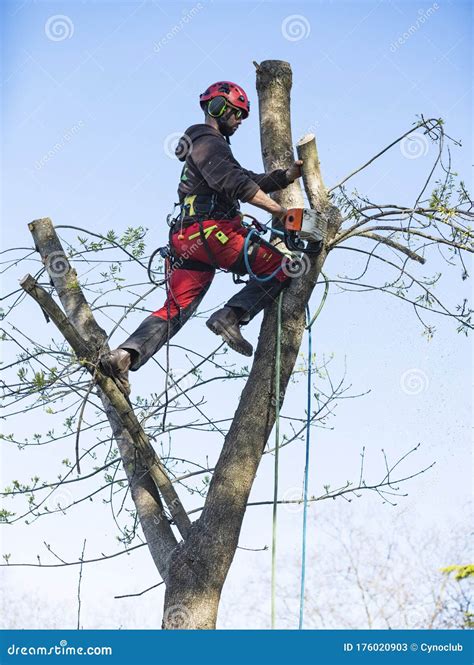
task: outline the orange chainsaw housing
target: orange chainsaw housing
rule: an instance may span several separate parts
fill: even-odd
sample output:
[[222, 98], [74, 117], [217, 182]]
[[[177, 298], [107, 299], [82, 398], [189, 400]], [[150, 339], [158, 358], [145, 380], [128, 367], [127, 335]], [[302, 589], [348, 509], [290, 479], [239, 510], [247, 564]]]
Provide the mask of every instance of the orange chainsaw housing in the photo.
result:
[[302, 228], [304, 208], [290, 208], [285, 217], [284, 223], [285, 229], [289, 231], [300, 232]]

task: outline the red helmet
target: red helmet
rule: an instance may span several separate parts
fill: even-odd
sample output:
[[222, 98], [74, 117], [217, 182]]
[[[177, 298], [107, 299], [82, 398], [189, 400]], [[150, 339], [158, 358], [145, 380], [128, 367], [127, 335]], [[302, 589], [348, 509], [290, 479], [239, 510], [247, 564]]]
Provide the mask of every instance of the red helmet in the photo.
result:
[[225, 98], [232, 106], [242, 110], [243, 116], [245, 118], [249, 115], [250, 105], [247, 95], [241, 87], [230, 81], [219, 81], [209, 86], [200, 96], [200, 105], [203, 108], [205, 102], [209, 101], [214, 98], [220, 96]]

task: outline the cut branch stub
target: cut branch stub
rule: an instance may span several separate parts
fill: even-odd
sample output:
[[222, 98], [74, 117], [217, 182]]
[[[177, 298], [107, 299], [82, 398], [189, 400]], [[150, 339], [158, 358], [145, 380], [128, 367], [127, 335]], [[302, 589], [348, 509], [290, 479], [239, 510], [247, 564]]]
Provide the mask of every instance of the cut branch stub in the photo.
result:
[[98, 348], [106, 348], [107, 340], [106, 333], [97, 323], [79, 284], [76, 271], [72, 268], [61, 244], [50, 218], [44, 218], [32, 221], [28, 226], [49, 276], [68, 317], [74, 326], [88, 342]]
[[296, 145], [298, 158], [304, 161], [302, 172], [303, 180], [306, 193], [311, 207], [318, 210], [326, 207], [329, 203], [326, 189], [324, 185], [321, 173], [316, 141], [314, 134], [307, 134], [300, 139]]
[[296, 145], [298, 157], [303, 160], [302, 174], [305, 191], [311, 208], [317, 211], [326, 218], [326, 221], [328, 230], [326, 240], [328, 242], [334, 238], [340, 227], [342, 222], [342, 217], [338, 208], [331, 204], [328, 194], [324, 184], [321, 172], [316, 140], [314, 134], [307, 134], [300, 139]]
[[20, 286], [39, 304], [42, 309], [55, 324], [75, 352], [79, 358], [89, 358], [90, 354], [90, 350], [86, 342], [81, 336], [60, 308], [44, 288], [38, 285], [35, 279], [28, 273], [20, 282]]

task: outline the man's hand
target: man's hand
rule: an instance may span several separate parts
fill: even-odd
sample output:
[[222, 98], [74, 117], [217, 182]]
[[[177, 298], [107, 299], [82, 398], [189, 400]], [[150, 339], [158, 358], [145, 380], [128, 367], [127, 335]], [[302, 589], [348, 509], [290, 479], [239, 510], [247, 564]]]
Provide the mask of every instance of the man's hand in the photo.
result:
[[301, 177], [301, 167], [303, 164], [303, 160], [296, 160], [293, 165], [286, 170], [286, 176], [289, 185], [297, 179], [297, 178]]
[[283, 207], [281, 207], [280, 210], [275, 216], [276, 217], [283, 222], [284, 222], [286, 216], [288, 212], [287, 208]]

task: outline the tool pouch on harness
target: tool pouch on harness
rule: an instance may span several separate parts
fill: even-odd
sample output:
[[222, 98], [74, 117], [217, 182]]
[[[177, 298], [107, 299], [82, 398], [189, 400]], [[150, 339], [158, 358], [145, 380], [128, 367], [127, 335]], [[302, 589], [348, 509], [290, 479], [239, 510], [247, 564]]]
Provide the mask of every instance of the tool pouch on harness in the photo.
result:
[[211, 195], [199, 195], [189, 195], [185, 197], [181, 205], [181, 210], [180, 221], [184, 223], [193, 223], [197, 221], [202, 221], [208, 219], [231, 219], [237, 216], [240, 210], [237, 205], [228, 206], [217, 198], [219, 197], [215, 194]]

